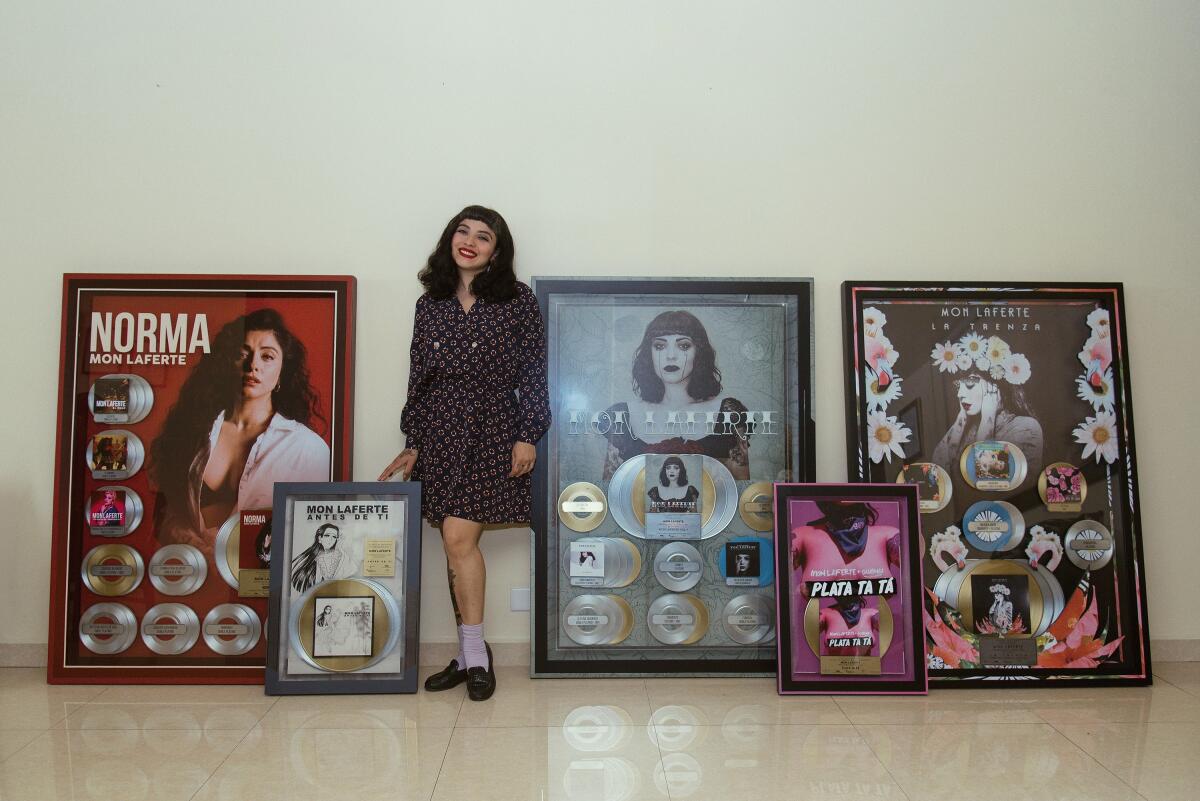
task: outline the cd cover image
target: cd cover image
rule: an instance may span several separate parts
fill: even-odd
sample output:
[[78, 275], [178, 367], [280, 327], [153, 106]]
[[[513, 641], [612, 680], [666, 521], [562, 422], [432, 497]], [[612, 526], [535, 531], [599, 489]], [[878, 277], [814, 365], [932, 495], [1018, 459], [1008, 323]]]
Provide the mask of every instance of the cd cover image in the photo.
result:
[[699, 486], [703, 473], [703, 458], [694, 454], [659, 455], [652, 454], [646, 457], [645, 506], [646, 514], [645, 535], [647, 539], [700, 539], [702, 524], [702, 501]]

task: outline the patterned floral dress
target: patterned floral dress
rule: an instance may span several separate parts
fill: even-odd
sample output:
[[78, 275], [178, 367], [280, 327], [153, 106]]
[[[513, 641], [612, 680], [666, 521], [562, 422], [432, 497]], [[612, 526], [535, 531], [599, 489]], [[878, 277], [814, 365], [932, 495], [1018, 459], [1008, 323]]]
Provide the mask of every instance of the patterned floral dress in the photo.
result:
[[412, 342], [409, 387], [401, 423], [409, 447], [419, 450], [411, 478], [422, 482], [422, 516], [437, 526], [447, 515], [484, 523], [529, 523], [531, 507], [531, 474], [510, 479], [513, 445], [517, 440], [535, 444], [549, 428], [551, 417], [548, 398], [544, 325], [536, 299], [529, 287], [519, 282], [516, 297], [503, 303], [478, 299], [467, 313], [456, 297], [438, 300], [426, 294], [417, 300]]

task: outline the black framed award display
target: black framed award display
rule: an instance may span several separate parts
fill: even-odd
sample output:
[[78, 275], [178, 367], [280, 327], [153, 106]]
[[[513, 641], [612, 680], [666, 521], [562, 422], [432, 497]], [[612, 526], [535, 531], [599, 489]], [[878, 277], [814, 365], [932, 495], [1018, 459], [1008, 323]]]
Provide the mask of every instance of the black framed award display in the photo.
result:
[[1024, 679], [1018, 685], [1143, 685], [1152, 682], [1123, 294], [1121, 284], [1023, 284], [968, 287], [948, 284], [847, 282], [843, 286], [850, 473], [861, 481], [914, 484], [919, 488], [924, 546], [924, 618], [930, 680], [937, 686], [977, 686], [982, 679]]
[[354, 278], [349, 276], [105, 275], [64, 275], [48, 663], [50, 683], [261, 683], [266, 653], [264, 626], [272, 534], [272, 488], [275, 481], [327, 481], [347, 477], [351, 465], [353, 364]]
[[274, 521], [276, 558], [272, 560], [266, 679], [266, 692], [271, 695], [300, 694], [411, 693], [417, 690], [421, 537], [420, 514], [420, 486], [419, 482], [280, 483], [275, 485]]
[[549, 385], [554, 421], [541, 443], [534, 475], [532, 673], [536, 676], [770, 674], [775, 666], [775, 587], [772, 482], [809, 480], [814, 471], [811, 407], [811, 280], [664, 280], [535, 278], [533, 284], [547, 324]]
[[924, 630], [921, 613], [923, 596], [918, 490], [910, 484], [780, 484], [775, 484], [776, 561], [779, 637], [778, 691], [782, 694], [926, 694], [927, 682]]

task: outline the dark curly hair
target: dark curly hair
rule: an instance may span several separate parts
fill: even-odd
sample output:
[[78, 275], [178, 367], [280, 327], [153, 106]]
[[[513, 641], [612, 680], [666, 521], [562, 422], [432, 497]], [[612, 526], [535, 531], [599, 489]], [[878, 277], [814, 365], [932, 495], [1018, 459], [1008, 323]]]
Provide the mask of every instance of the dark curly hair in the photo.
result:
[[288, 328], [279, 312], [272, 308], [264, 308], [240, 317], [225, 325], [214, 337], [210, 353], [201, 356], [180, 390], [179, 398], [169, 411], [161, 432], [151, 445], [149, 453], [149, 472], [160, 493], [168, 499], [186, 498], [188, 471], [195, 456], [206, 443], [214, 420], [219, 412], [232, 413], [241, 396], [243, 365], [242, 349], [247, 331], [271, 331], [281, 345], [283, 362], [278, 386], [271, 396], [274, 412], [311, 427], [316, 420], [325, 423], [316, 394], [311, 386], [305, 346]]
[[515, 245], [507, 223], [499, 213], [483, 206], [472, 205], [463, 209], [449, 221], [427, 262], [417, 276], [430, 297], [444, 299], [454, 295], [459, 282], [459, 272], [451, 251], [451, 241], [459, 225], [465, 220], [474, 220], [487, 226], [496, 234], [495, 249], [490, 265], [472, 280], [470, 290], [475, 297], [496, 302], [509, 301], [517, 295], [517, 281], [514, 269]]
[[669, 456], [664, 461], [660, 470], [659, 481], [660, 485], [664, 487], [671, 486], [666, 472], [666, 468], [671, 465], [677, 466], [680, 472], [678, 482], [678, 486], [686, 486], [689, 484], [686, 468], [682, 460], [676, 456]]
[[654, 370], [652, 348], [654, 339], [669, 335], [681, 335], [689, 337], [697, 348], [695, 359], [687, 387], [688, 394], [694, 401], [705, 401], [717, 396], [721, 390], [721, 373], [716, 364], [716, 353], [700, 320], [687, 311], [668, 311], [658, 315], [647, 326], [641, 343], [635, 353], [632, 370], [633, 388], [638, 397], [647, 402], [660, 403], [665, 395], [665, 385]]

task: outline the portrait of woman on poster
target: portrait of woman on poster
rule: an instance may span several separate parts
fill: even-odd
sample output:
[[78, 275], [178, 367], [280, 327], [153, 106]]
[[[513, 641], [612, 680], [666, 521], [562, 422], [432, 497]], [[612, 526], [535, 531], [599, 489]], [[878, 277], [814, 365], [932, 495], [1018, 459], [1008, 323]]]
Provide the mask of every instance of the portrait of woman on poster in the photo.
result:
[[953, 380], [959, 407], [957, 416], [934, 450], [933, 461], [948, 470], [952, 476], [956, 474], [959, 461], [964, 449], [976, 441], [997, 440], [1013, 443], [1023, 452], [1028, 464], [1028, 476], [1040, 475], [1043, 455], [1043, 431], [1028, 401], [1023, 387], [1011, 383], [1003, 378], [996, 379], [982, 371], [970, 370]]
[[536, 459], [535, 446], [550, 426], [551, 416], [547, 385], [545, 332], [541, 312], [531, 288], [517, 280], [514, 270], [515, 244], [505, 219], [496, 211], [480, 206], [469, 206], [451, 218], [418, 277], [426, 290], [417, 301], [411, 345], [408, 396], [400, 418], [407, 446], [378, 477], [384, 481], [397, 474], [422, 482], [422, 517], [440, 530], [447, 557], [447, 574], [459, 635], [459, 653], [446, 668], [425, 680], [426, 691], [446, 690], [466, 682], [469, 699], [481, 701], [491, 697], [496, 685], [495, 670], [483, 632], [486, 569], [479, 545], [485, 524], [529, 524], [532, 515], [531, 473]]
[[315, 530], [312, 544], [293, 559], [291, 565], [291, 583], [296, 592], [303, 592], [324, 581], [345, 578], [355, 575], [358, 569], [357, 563], [341, 546], [341, 530], [333, 523], [324, 523]]
[[686, 467], [680, 457], [672, 456], [665, 459], [659, 472], [657, 484], [648, 491], [646, 509], [647, 513], [693, 513], [698, 511], [699, 490], [690, 483]]
[[791, 534], [792, 569], [801, 573], [797, 583], [801, 595], [807, 597], [807, 583], [813, 581], [891, 578], [898, 575], [901, 555], [900, 533], [897, 527], [878, 524], [878, 512], [869, 503], [844, 501], [815, 501], [822, 516], [808, 523], [793, 527]]
[[213, 340], [211, 352], [202, 356], [186, 379], [158, 437], [150, 445], [149, 471], [158, 492], [154, 518], [159, 541], [192, 544], [211, 558], [216, 535], [223, 522], [240, 509], [271, 508], [274, 483], [288, 481], [328, 481], [330, 476], [330, 448], [309, 425], [324, 421], [309, 376], [306, 349], [275, 309], [265, 308], [244, 315], [222, 327]]
[[[679, 310], [660, 313], [647, 326], [633, 359], [631, 372], [633, 396], [628, 402], [618, 402], [607, 409], [610, 421], [622, 414], [627, 426], [610, 429], [603, 475], [607, 481], [623, 462], [637, 455], [647, 453], [697, 453], [717, 458], [736, 479], [749, 479], [750, 439], [749, 426], [740, 421], [748, 408], [734, 397], [722, 397], [722, 375], [717, 363], [717, 354], [701, 321], [690, 312]], [[682, 436], [664, 433], [669, 412], [696, 413], [697, 431]], [[706, 414], [716, 415], [717, 432], [706, 432]], [[644, 424], [648, 412], [656, 422], [656, 431], [649, 431]], [[724, 420], [731, 421], [727, 431], [722, 424]]]

